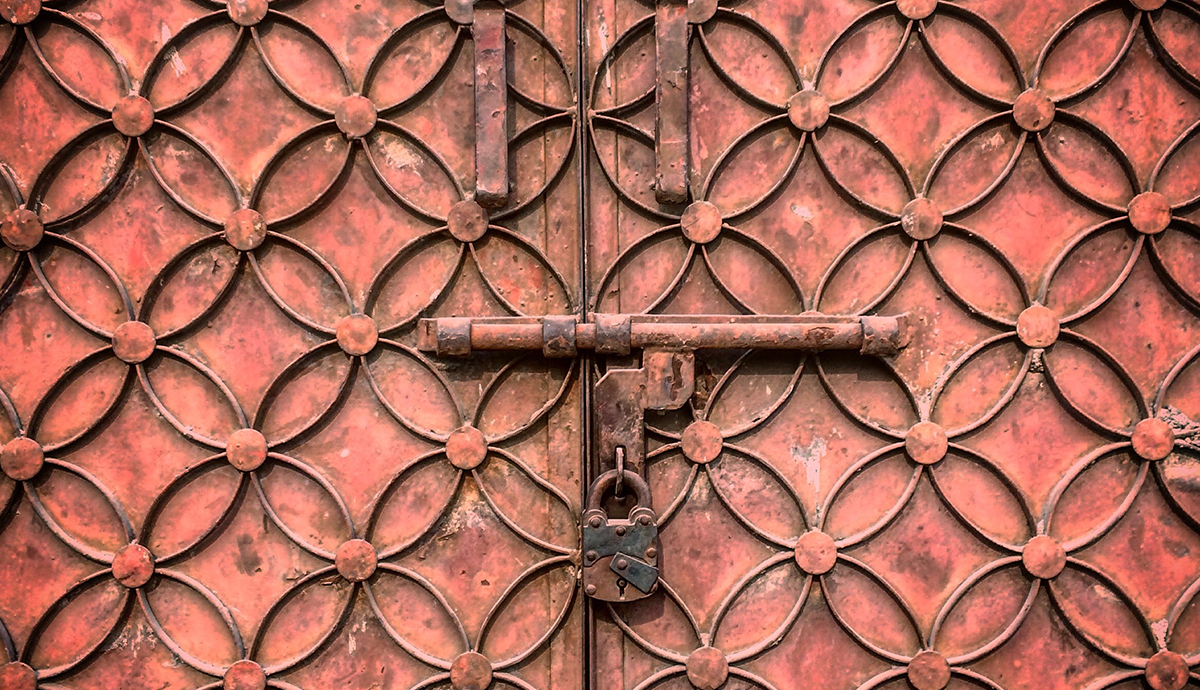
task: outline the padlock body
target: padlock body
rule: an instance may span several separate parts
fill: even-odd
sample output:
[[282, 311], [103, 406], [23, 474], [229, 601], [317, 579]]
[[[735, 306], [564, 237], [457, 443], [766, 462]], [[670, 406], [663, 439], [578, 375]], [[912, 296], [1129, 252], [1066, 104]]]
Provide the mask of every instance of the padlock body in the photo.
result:
[[[588, 596], [603, 601], [620, 602], [642, 600], [657, 589], [658, 546], [658, 526], [650, 511], [638, 511], [632, 519], [609, 519], [602, 510], [587, 510], [583, 522], [583, 587]], [[628, 569], [643, 586], [648, 586], [648, 591], [644, 591], [622, 576], [614, 561], [619, 556], [629, 561]], [[646, 576], [648, 569], [654, 571], [652, 578]], [[626, 586], [622, 589], [620, 581], [626, 581]], [[599, 527], [593, 524], [598, 516]]]

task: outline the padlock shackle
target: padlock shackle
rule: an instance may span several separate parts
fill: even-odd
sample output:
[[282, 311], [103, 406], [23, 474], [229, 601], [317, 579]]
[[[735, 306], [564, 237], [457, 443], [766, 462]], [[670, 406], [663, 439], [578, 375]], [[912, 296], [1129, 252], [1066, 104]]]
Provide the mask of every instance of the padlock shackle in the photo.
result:
[[623, 477], [624, 482], [631, 486], [636, 496], [637, 502], [631, 509], [631, 513], [639, 508], [651, 508], [651, 498], [650, 489], [645, 479], [635, 472], [628, 470], [621, 471], [614, 469], [601, 474], [593, 483], [589, 491], [587, 503], [587, 510], [601, 510], [601, 500], [606, 492], [615, 487], [618, 477]]

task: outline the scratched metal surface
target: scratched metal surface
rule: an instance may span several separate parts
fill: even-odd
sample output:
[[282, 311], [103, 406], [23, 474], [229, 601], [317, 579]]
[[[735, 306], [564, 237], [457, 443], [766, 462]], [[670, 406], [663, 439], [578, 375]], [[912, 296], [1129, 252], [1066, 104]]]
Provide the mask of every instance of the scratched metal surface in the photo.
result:
[[[1200, 688], [1200, 222], [1200, 11], [1192, 0], [715, 1], [531, 0], [479, 7], [469, 29], [469, 3], [384, 0], [79, 1], [0, 0], [0, 410], [0, 689], [55, 688], [682, 688]], [[649, 417], [649, 479], [662, 528], [662, 591], [639, 603], [587, 608], [577, 587], [578, 514], [585, 476], [613, 459], [583, 457], [583, 384], [612, 362], [548, 363], [536, 357], [433, 361], [412, 349], [417, 317], [589, 312], [904, 314], [914, 317], [913, 345], [887, 362], [849, 355], [705, 354], [700, 396], [691, 410]]]

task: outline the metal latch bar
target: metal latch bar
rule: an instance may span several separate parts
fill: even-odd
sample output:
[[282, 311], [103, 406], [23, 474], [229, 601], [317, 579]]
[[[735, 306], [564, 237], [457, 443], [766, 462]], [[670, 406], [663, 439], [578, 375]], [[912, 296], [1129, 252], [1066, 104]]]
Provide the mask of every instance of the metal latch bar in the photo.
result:
[[865, 355], [888, 356], [897, 354], [908, 342], [907, 316], [836, 316], [808, 313], [794, 316], [731, 316], [595, 315], [591, 321], [583, 322], [569, 316], [423, 319], [418, 328], [418, 349], [442, 356], [468, 356], [472, 351], [541, 350], [548, 357], [573, 357], [580, 350], [593, 350], [601, 354], [627, 354], [633, 349], [705, 350], [710, 349], [755, 349], [812, 351], [835, 350], [856, 350]]

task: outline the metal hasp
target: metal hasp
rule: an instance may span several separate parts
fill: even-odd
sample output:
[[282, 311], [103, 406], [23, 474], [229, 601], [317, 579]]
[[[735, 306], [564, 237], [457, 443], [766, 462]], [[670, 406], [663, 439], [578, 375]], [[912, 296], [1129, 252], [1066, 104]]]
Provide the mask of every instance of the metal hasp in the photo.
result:
[[510, 193], [508, 154], [508, 105], [506, 46], [506, 9], [497, 0], [445, 0], [446, 13], [453, 21], [470, 27], [474, 48], [475, 146], [475, 201], [485, 208], [496, 209], [507, 205]]

